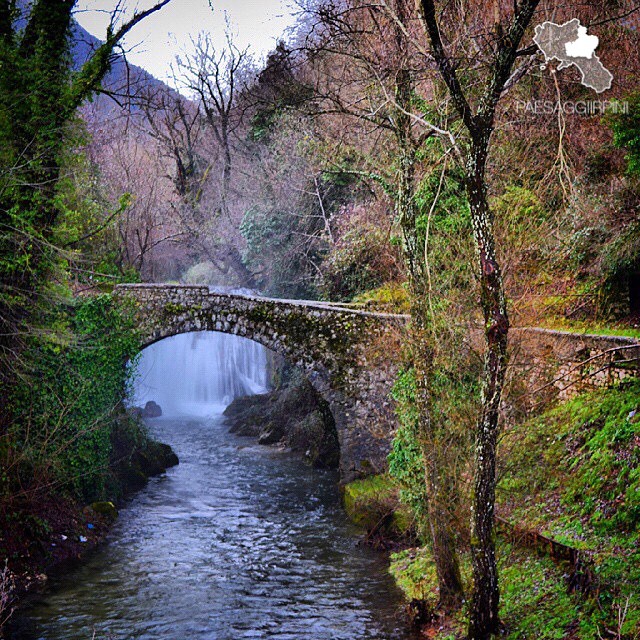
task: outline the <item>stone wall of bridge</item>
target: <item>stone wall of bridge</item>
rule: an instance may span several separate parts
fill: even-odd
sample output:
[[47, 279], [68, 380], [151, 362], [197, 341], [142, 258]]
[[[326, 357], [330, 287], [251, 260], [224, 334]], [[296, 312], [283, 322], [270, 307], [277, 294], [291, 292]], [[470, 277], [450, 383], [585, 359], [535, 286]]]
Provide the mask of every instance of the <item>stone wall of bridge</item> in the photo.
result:
[[631, 337], [584, 334], [541, 328], [513, 328], [510, 337], [511, 363], [511, 378], [526, 396], [526, 404], [535, 407], [557, 400], [566, 400], [585, 390], [611, 386], [638, 375], [640, 368], [640, 341]]

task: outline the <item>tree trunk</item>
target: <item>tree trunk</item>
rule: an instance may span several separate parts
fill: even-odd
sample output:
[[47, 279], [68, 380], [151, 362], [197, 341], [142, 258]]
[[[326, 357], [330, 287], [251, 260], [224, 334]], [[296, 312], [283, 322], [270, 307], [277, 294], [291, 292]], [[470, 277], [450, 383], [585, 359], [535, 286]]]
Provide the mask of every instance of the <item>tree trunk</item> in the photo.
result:
[[232, 164], [231, 147], [228, 128], [227, 116], [223, 116], [222, 128], [223, 154], [223, 164], [221, 188], [221, 210], [224, 217], [229, 217], [229, 202], [228, 202], [231, 183]]
[[468, 636], [470, 640], [486, 640], [499, 631], [499, 590], [495, 551], [494, 526], [496, 451], [500, 403], [507, 365], [507, 344], [509, 324], [500, 268], [496, 258], [492, 214], [488, 205], [485, 182], [485, 170], [490, 129], [476, 137], [471, 149], [467, 169], [467, 190], [471, 211], [474, 237], [479, 257], [479, 279], [481, 290], [481, 304], [484, 316], [486, 349], [482, 388], [482, 411], [477, 427], [475, 442], [474, 489], [472, 504], [471, 545], [474, 582]]
[[[419, 419], [419, 436], [425, 464], [425, 480], [427, 492], [427, 509], [433, 554], [440, 593], [440, 605], [447, 609], [459, 606], [462, 600], [463, 591], [449, 507], [452, 498], [444, 494], [452, 483], [446, 481], [448, 470], [442, 460], [441, 449], [446, 437], [432, 410], [431, 386], [435, 348], [427, 302], [428, 289], [425, 268], [424, 242], [420, 238], [417, 226], [417, 213], [415, 201], [415, 168], [417, 149], [410, 116], [415, 85], [411, 70], [411, 59], [405, 34], [396, 22], [395, 31], [396, 50], [399, 60], [395, 80], [395, 98], [400, 107], [395, 114], [395, 131], [400, 150], [396, 206], [404, 237], [404, 254], [409, 274], [412, 322], [413, 360], [417, 384], [416, 397]], [[407, 0], [395, 0], [394, 7], [399, 21], [404, 24], [409, 11]]]
[[240, 253], [236, 247], [229, 245], [223, 252], [223, 260], [227, 266], [235, 272], [239, 279], [240, 286], [252, 289], [258, 289], [254, 274], [250, 271], [242, 260]]
[[447, 481], [448, 469], [441, 453], [441, 447], [446, 437], [443, 426], [436, 423], [437, 418], [432, 414], [431, 390], [433, 352], [427, 332], [423, 328], [419, 328], [423, 321], [421, 317], [425, 312], [425, 304], [423, 299], [417, 304], [412, 305], [413, 339], [413, 351], [417, 385], [416, 397], [419, 413], [419, 432], [421, 448], [425, 463], [425, 479], [427, 491], [427, 509], [433, 556], [436, 567], [440, 597], [439, 604], [446, 609], [457, 608], [462, 602], [463, 588], [456, 548], [456, 544], [450, 506], [457, 499], [449, 494], [452, 483]]
[[[415, 190], [415, 152], [412, 148], [409, 140], [401, 138], [401, 155], [396, 206], [404, 237], [404, 250], [409, 276], [411, 302], [413, 361], [417, 381], [416, 400], [419, 417], [419, 437], [425, 464], [425, 479], [427, 491], [427, 510], [433, 555], [437, 573], [440, 596], [440, 605], [447, 609], [458, 607], [462, 600], [463, 590], [449, 506], [454, 499], [446, 493], [453, 483], [447, 481], [448, 470], [441, 454], [441, 448], [446, 439], [443, 426], [437, 423], [432, 413], [431, 383], [433, 376], [433, 359], [436, 346], [433, 342], [433, 335], [429, 328], [430, 319], [428, 310], [426, 276], [424, 272], [424, 244], [419, 241], [416, 227]], [[398, 119], [401, 124], [406, 115], [399, 113]]]

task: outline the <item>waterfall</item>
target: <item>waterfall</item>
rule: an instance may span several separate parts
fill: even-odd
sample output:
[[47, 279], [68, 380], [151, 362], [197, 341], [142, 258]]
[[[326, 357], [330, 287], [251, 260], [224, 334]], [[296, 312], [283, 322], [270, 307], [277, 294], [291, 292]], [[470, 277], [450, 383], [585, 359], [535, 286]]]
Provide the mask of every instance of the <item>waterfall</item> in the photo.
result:
[[267, 368], [267, 350], [261, 345], [245, 338], [220, 333], [204, 331], [178, 335], [160, 341], [144, 349], [138, 361], [134, 384], [132, 405], [144, 407], [147, 401], [153, 400], [161, 406], [164, 415], [207, 415], [221, 412], [235, 397], [268, 391]]

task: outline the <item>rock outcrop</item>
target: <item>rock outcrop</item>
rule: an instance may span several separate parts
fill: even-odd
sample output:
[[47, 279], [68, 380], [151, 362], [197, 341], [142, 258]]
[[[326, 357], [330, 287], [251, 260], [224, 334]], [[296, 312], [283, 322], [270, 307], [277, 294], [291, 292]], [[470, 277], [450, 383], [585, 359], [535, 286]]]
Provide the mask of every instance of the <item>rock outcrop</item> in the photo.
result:
[[334, 421], [327, 403], [318, 394], [300, 371], [287, 375], [286, 381], [277, 389], [266, 394], [242, 397], [233, 401], [224, 412], [231, 432], [241, 436], [257, 437], [259, 444], [268, 445], [280, 444], [305, 455], [316, 468], [331, 468], [338, 467], [340, 459], [339, 443]]

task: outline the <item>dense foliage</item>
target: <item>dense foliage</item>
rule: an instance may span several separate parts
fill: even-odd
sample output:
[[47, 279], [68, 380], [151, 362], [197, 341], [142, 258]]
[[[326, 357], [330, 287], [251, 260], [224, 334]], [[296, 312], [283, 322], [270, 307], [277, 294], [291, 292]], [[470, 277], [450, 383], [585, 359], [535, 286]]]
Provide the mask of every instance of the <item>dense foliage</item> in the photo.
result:
[[614, 143], [619, 147], [626, 149], [627, 170], [631, 176], [640, 177], [640, 93], [635, 93], [627, 97], [628, 109], [628, 113], [617, 115], [613, 120]]
[[106, 497], [109, 486], [112, 439], [115, 418], [122, 410], [121, 401], [125, 394], [132, 369], [125, 366], [126, 361], [134, 359], [139, 349], [139, 342], [131, 320], [116, 307], [108, 294], [80, 300], [59, 311], [56, 318], [60, 328], [55, 338], [47, 335], [31, 337], [23, 357], [30, 367], [20, 380], [10, 402], [5, 408], [11, 420], [7, 436], [3, 441], [4, 497], [47, 490], [53, 485], [84, 502]]
[[118, 27], [110, 24], [106, 39], [75, 72], [70, 53], [70, 36], [75, 0], [38, 0], [32, 3], [23, 3], [7, 0], [0, 3], [0, 218], [0, 394], [11, 393], [15, 376], [15, 364], [26, 345], [25, 339], [32, 331], [32, 320], [38, 317], [54, 272], [60, 265], [60, 247], [55, 244], [55, 233], [61, 212], [57, 196], [64, 152], [67, 147], [69, 130], [79, 106], [96, 92], [110, 67], [114, 48], [129, 30], [144, 17], [158, 10], [168, 0], [164, 0]]
[[[102, 222], [100, 198], [89, 197], [88, 190], [76, 188], [83, 180], [81, 169], [74, 180], [70, 175], [84, 163], [73, 152], [81, 145], [84, 131], [76, 119], [77, 108], [97, 91], [111, 64], [114, 47], [137, 22], [166, 4], [164, 0], [120, 25], [110, 24], [106, 37], [84, 61], [72, 61], [70, 43], [75, 0], [35, 0], [31, 2], [0, 1], [0, 539], [11, 566], [3, 572], [0, 587], [0, 628], [4, 623], [10, 601], [6, 578], [12, 573], [42, 567], [29, 567], [30, 559], [47, 555], [52, 547], [41, 541], [51, 530], [50, 517], [69, 534], [76, 526], [81, 503], [100, 497], [114, 497], [121, 489], [111, 476], [118, 463], [114, 455], [117, 430], [128, 445], [119, 449], [130, 456], [136, 446], [147, 441], [138, 424], [119, 415], [127, 384], [126, 361], [135, 355], [139, 344], [130, 321], [105, 296], [72, 299], [83, 287], [91, 289], [93, 258], [109, 258], [102, 248], [79, 255]], [[71, 262], [82, 262], [81, 278], [71, 279]]]
[[[31, 3], [0, 2], [0, 428], [1, 496], [6, 502], [52, 489], [84, 501], [109, 494], [115, 418], [128, 381], [124, 362], [136, 355], [137, 341], [132, 322], [99, 293], [118, 280], [169, 280], [252, 287], [271, 295], [339, 300], [413, 315], [402, 369], [393, 392], [399, 421], [389, 468], [434, 555], [438, 528], [448, 542], [455, 579], [459, 552], [462, 584], [454, 585], [456, 608], [469, 593], [469, 550], [479, 538], [469, 533], [474, 469], [482, 467], [483, 455], [472, 456], [484, 434], [506, 425], [503, 489], [522, 501], [511, 513], [533, 525], [550, 523], [544, 512], [558, 511], [546, 532], [582, 545], [608, 557], [598, 564], [606, 591], [598, 612], [580, 608], [549, 559], [532, 559], [505, 542], [499, 549], [504, 582], [502, 611], [513, 635], [598, 637], [622, 599], [632, 597], [614, 547], [636, 562], [631, 547], [638, 535], [636, 384], [572, 403], [523, 422], [531, 407], [517, 397], [518, 380], [503, 403], [499, 401], [506, 360], [507, 306], [512, 325], [633, 331], [640, 313], [640, 111], [637, 8], [627, 1], [551, 2], [387, 2], [373, 6], [360, 0], [306, 3], [288, 43], [280, 42], [259, 69], [229, 34], [222, 48], [203, 35], [176, 64], [191, 101], [164, 87], [146, 86], [126, 112], [85, 105], [79, 122], [77, 108], [94, 93], [111, 63], [113, 47], [129, 27], [112, 28], [85, 65], [71, 59], [72, 0], [38, 0]], [[597, 52], [616, 78], [606, 100], [630, 105], [626, 114], [533, 113], [532, 103], [592, 100], [595, 94], [579, 83], [576, 69], [539, 69], [543, 57], [531, 44], [534, 26], [550, 16], [559, 21], [579, 17], [602, 42]], [[414, 563], [400, 559], [428, 599], [442, 574], [424, 554]], [[521, 8], [539, 9], [522, 31], [511, 31], [511, 21]], [[484, 330], [489, 359], [468, 338]], [[629, 636], [636, 609], [620, 625], [618, 637]], [[516, 583], [522, 574], [532, 594], [520, 597]], [[389, 499], [386, 477], [378, 501], [385, 509]], [[462, 612], [450, 633], [462, 634]], [[530, 504], [535, 493], [545, 496], [545, 504]]]
[[398, 377], [393, 390], [393, 397], [397, 404], [397, 413], [400, 423], [392, 446], [392, 450], [389, 456], [389, 472], [398, 482], [400, 486], [400, 498], [411, 508], [417, 519], [421, 537], [425, 542], [429, 539], [425, 529], [428, 525], [426, 507], [426, 487], [424, 477], [425, 462], [418, 438], [418, 412], [416, 407], [415, 388], [415, 379], [412, 369], [401, 373]]

